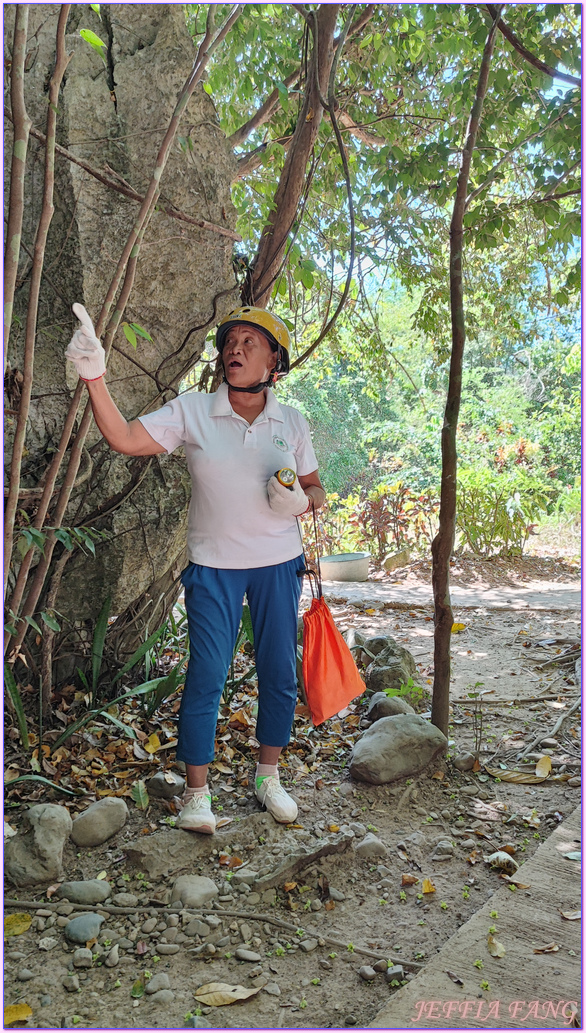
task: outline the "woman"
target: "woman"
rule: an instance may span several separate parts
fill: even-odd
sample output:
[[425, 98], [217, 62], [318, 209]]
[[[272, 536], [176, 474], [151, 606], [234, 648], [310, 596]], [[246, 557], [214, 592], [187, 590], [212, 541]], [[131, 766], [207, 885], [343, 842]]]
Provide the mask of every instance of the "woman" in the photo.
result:
[[[255, 796], [278, 822], [292, 822], [297, 816], [297, 805], [279, 783], [278, 757], [289, 741], [297, 697], [296, 678], [297, 616], [303, 561], [297, 517], [324, 504], [325, 499], [307, 423], [298, 410], [278, 403], [271, 388], [289, 369], [289, 333], [282, 320], [261, 308], [243, 307], [230, 314], [217, 328], [216, 344], [224, 369], [224, 381], [215, 394], [185, 393], [154, 412], [129, 422], [118, 411], [105, 385], [104, 351], [83, 305], [72, 306], [81, 323], [65, 352], [88, 387], [94, 416], [99, 429], [113, 449], [127, 455], [160, 454], [184, 445], [193, 488], [188, 521], [188, 567], [182, 572], [190, 641], [190, 658], [180, 707], [177, 758], [186, 764], [187, 783], [177, 826], [193, 832], [214, 833], [215, 823], [207, 780], [208, 765], [213, 759], [217, 713], [236, 638], [245, 594], [251, 611], [259, 694], [256, 735], [261, 745], [255, 779]], [[293, 488], [283, 486], [274, 474], [286, 466], [297, 474]]]

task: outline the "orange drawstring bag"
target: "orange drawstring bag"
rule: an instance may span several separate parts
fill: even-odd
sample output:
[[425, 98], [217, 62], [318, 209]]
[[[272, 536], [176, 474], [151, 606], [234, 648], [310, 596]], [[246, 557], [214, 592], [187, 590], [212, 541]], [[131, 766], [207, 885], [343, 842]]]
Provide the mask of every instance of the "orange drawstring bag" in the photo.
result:
[[350, 649], [336, 626], [332, 615], [321, 594], [321, 579], [319, 580], [320, 596], [313, 598], [310, 609], [303, 615], [304, 632], [302, 666], [306, 697], [314, 726], [319, 725], [339, 712], [350, 702], [365, 691], [365, 685], [359, 673]]

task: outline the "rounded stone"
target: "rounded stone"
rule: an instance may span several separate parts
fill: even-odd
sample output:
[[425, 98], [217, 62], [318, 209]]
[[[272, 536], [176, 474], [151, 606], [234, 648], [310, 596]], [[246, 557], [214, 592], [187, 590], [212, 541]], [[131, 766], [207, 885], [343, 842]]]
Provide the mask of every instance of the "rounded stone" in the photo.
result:
[[102, 844], [122, 829], [128, 819], [128, 807], [123, 799], [116, 797], [104, 797], [91, 805], [74, 819], [71, 834], [71, 838], [77, 846], [96, 846]]
[[253, 951], [248, 950], [244, 948], [237, 948], [235, 952], [235, 957], [236, 959], [252, 963], [253, 962], [261, 962], [261, 955]]
[[156, 950], [157, 954], [165, 956], [177, 954], [180, 950], [180, 946], [175, 944], [161, 943], [157, 943]]
[[150, 1000], [154, 1003], [162, 1005], [167, 1005], [173, 1003], [175, 996], [173, 992], [169, 989], [162, 989], [152, 994]]
[[78, 948], [73, 955], [73, 964], [75, 968], [91, 968], [93, 961], [92, 954], [92, 950], [88, 948]]
[[146, 994], [149, 995], [154, 994], [161, 990], [170, 989], [170, 982], [168, 974], [164, 972], [160, 972], [155, 974], [151, 980], [146, 984], [145, 989]]
[[376, 973], [373, 967], [365, 965], [359, 969], [358, 973], [361, 979], [365, 981], [371, 981], [376, 977]]
[[105, 880], [96, 880], [89, 880], [65, 882], [60, 885], [55, 895], [58, 899], [65, 898], [71, 902], [79, 904], [98, 904], [103, 902], [111, 895], [111, 885]]
[[34, 978], [34, 974], [29, 969], [25, 968], [21, 968], [18, 972], [16, 978], [20, 981], [27, 981]]
[[112, 901], [115, 906], [133, 908], [138, 905], [138, 899], [134, 894], [126, 892], [120, 892], [113, 895]]
[[65, 937], [71, 942], [83, 944], [98, 937], [101, 926], [105, 920], [103, 916], [89, 912], [69, 920], [64, 929]]
[[171, 904], [180, 900], [185, 908], [200, 908], [218, 896], [218, 888], [212, 880], [203, 876], [185, 875], [177, 878], [174, 883], [171, 895]]
[[463, 772], [471, 770], [473, 768], [476, 758], [472, 753], [467, 752], [456, 755], [453, 760], [453, 766], [458, 770]]

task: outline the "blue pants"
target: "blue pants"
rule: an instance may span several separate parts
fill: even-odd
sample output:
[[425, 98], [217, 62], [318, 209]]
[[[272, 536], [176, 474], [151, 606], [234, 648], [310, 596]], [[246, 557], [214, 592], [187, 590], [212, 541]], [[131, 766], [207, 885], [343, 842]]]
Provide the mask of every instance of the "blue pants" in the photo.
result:
[[246, 593], [252, 619], [258, 686], [258, 709], [256, 736], [262, 745], [285, 747], [289, 741], [297, 698], [296, 669], [297, 621], [301, 584], [296, 572], [304, 567], [303, 555], [292, 560], [271, 566], [243, 569], [218, 569], [191, 563], [182, 573], [190, 643], [190, 656], [179, 716], [177, 759], [192, 765], [203, 765], [213, 761], [216, 725], [220, 700], [232, 657]]

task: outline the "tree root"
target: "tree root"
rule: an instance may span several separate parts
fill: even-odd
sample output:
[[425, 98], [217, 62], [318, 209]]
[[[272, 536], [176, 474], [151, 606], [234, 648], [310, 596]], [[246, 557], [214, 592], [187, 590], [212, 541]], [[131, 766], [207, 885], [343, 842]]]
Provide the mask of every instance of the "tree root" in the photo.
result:
[[[166, 906], [146, 905], [140, 908], [132, 907], [119, 907], [112, 905], [80, 905], [73, 905], [75, 911], [87, 911], [117, 915], [131, 915], [144, 910], [152, 915], [185, 913], [196, 918], [203, 918], [207, 915], [234, 917], [270, 924], [296, 934], [299, 927], [270, 915], [261, 914], [238, 910], [210, 909], [197, 910], [175, 906]], [[353, 945], [353, 953], [377, 960], [384, 956], [394, 963], [416, 971], [422, 969], [425, 965], [391, 955], [382, 950], [377, 952]], [[29, 900], [18, 900], [9, 898], [4, 900], [5, 908], [56, 910], [65, 902], [48, 902]], [[327, 946], [336, 947], [347, 951], [348, 945], [342, 941], [322, 935], [317, 931], [310, 933], [306, 930], [308, 934], [324, 941]]]

